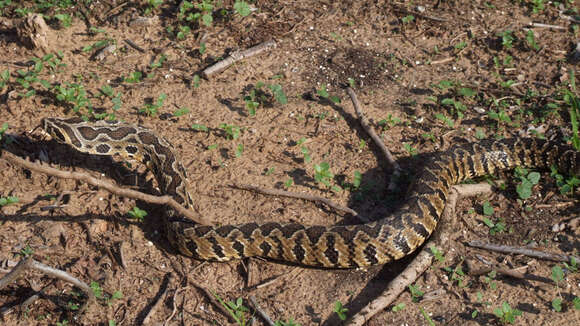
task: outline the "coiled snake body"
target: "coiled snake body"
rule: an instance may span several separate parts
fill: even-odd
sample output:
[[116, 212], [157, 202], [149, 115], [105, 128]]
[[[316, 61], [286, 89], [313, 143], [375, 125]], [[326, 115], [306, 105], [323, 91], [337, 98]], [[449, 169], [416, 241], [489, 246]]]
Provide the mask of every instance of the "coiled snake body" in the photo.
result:
[[[196, 224], [179, 217], [173, 209], [168, 209], [166, 224], [168, 239], [184, 255], [204, 260], [225, 261], [247, 257], [258, 256], [310, 266], [337, 268], [353, 268], [385, 263], [402, 258], [417, 249], [434, 230], [443, 211], [450, 186], [467, 179], [513, 168], [517, 166], [545, 168], [555, 165], [561, 173], [580, 175], [580, 154], [569, 145], [524, 137], [497, 141], [485, 141], [459, 146], [433, 156], [416, 179], [406, 204], [393, 214], [375, 222], [357, 225], [337, 226], [307, 226], [302, 224], [270, 222], [262, 224], [248, 223], [237, 225], [209, 226]], [[174, 197], [176, 201], [187, 207], [191, 207], [192, 200], [186, 188], [186, 172], [170, 143], [165, 139], [142, 127], [116, 122], [104, 121], [89, 123], [77, 118], [66, 119], [47, 118], [42, 121], [43, 127], [52, 137], [73, 147], [79, 151], [99, 155], [119, 155], [146, 163], [157, 179], [161, 192]]]

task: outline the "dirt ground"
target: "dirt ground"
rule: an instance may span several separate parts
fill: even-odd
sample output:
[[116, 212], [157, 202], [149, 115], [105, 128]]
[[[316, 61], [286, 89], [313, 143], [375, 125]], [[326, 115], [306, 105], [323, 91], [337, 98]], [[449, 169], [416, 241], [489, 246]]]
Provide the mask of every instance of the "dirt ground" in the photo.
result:
[[[174, 144], [186, 167], [197, 213], [220, 225], [251, 221], [294, 221], [307, 224], [361, 223], [358, 219], [308, 201], [262, 195], [229, 187], [235, 183], [321, 195], [375, 220], [395, 210], [405, 200], [405, 190], [427, 156], [457, 143], [534, 134], [566, 142], [572, 131], [569, 108], [561, 93], [578, 73], [578, 58], [573, 55], [580, 35], [573, 1], [563, 3], [536, 1], [415, 1], [411, 3], [372, 1], [250, 1], [252, 10], [246, 18], [233, 11], [233, 1], [217, 2], [202, 14], [213, 16], [211, 26], [181, 17], [178, 12], [199, 13], [198, 6], [188, 10], [178, 1], [153, 6], [147, 1], [84, 1], [78, 6], [38, 8], [43, 1], [3, 4], [0, 25], [0, 72], [8, 70], [10, 75], [0, 87], [0, 123], [9, 123], [7, 132], [19, 141], [6, 147], [18, 155], [47, 162], [63, 170], [82, 172], [145, 192], [157, 194], [153, 177], [140, 165], [80, 154], [47, 138], [36, 128], [43, 117], [111, 117], [151, 128]], [[219, 263], [197, 261], [178, 255], [164, 237], [162, 207], [120, 197], [77, 181], [60, 179], [24, 169], [0, 159], [0, 197], [15, 196], [20, 202], [0, 207], [0, 277], [25, 255], [100, 287], [104, 294], [82, 314], [77, 313], [85, 298], [70, 284], [32, 271], [0, 291], [0, 309], [4, 325], [141, 325], [154, 302], [164, 297], [148, 323], [174, 325], [224, 325], [231, 324], [196, 284], [228, 301], [243, 298], [244, 307], [252, 295], [275, 322], [293, 320], [302, 325], [341, 325], [334, 303], [340, 301], [350, 317], [379, 295], [412, 258], [363, 270], [330, 270], [306, 268], [257, 259]], [[503, 323], [493, 312], [505, 302], [522, 313], [514, 318], [517, 325], [580, 325], [580, 273], [562, 264], [516, 255], [498, 254], [465, 246], [471, 239], [516, 246], [533, 245], [549, 252], [579, 255], [579, 229], [572, 222], [580, 213], [577, 196], [561, 195], [555, 178], [546, 171], [528, 199], [517, 198], [518, 177], [511, 173], [501, 176], [508, 185], [489, 196], [460, 200], [453, 238], [441, 249], [446, 261], [437, 262], [414, 283], [426, 295], [415, 300], [407, 290], [382, 312], [369, 320], [366, 325], [429, 325], [425, 315], [436, 325], [498, 325]], [[355, 118], [353, 106], [343, 88], [350, 80], [371, 123], [406, 172], [395, 193], [387, 191], [391, 170]], [[46, 15], [49, 29], [43, 48], [35, 47], [17, 32], [23, 6]], [[234, 51], [245, 49], [273, 38], [277, 46], [204, 79], [202, 71]], [[468, 262], [484, 268], [483, 260], [523, 272], [529, 277], [521, 279], [500, 275], [462, 275], [448, 271], [466, 271]], [[315, 180], [314, 164], [329, 163], [334, 190]], [[506, 227], [503, 231], [485, 225], [484, 202], [495, 208], [488, 219]], [[143, 221], [131, 219], [127, 213], [136, 206], [148, 212]], [[44, 294], [22, 311], [17, 307], [41, 288]], [[116, 49], [99, 57], [100, 41], [116, 44]], [[563, 279], [556, 284], [551, 276], [556, 265], [563, 269]], [[74, 14], [70, 26], [53, 17], [59, 14]], [[36, 70], [33, 59], [47, 55], [42, 70]], [[57, 96], [59, 89], [76, 89], [68, 99]], [[529, 27], [530, 22], [556, 25], [562, 28]], [[561, 312], [553, 309], [553, 299], [562, 299]], [[61, 207], [46, 209], [61, 194]], [[82, 89], [74, 85], [82, 85], [92, 109], [83, 102]], [[361, 172], [360, 186], [356, 185], [355, 171]], [[116, 94], [123, 104], [114, 109]], [[253, 115], [248, 102], [258, 103]], [[257, 315], [253, 325], [264, 324]]]

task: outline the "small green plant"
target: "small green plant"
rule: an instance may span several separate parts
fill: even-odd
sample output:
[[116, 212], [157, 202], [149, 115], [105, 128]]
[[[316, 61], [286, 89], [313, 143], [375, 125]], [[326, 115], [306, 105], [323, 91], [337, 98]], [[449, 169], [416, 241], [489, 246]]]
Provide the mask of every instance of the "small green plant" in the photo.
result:
[[574, 257], [572, 256], [569, 264], [566, 262], [563, 263], [565, 267], [573, 273], [575, 273], [579, 271], [578, 263]]
[[422, 315], [425, 319], [426, 320], [428, 325], [431, 326], [436, 326], [434, 322], [429, 315], [424, 309], [425, 308], [421, 307], [419, 308]]
[[199, 131], [208, 132], [208, 130], [209, 130], [207, 126], [200, 124], [192, 124], [191, 129], [196, 130], [194, 131]]
[[105, 38], [107, 39], [100, 40], [93, 43], [94, 44], [87, 45], [82, 48], [82, 52], [89, 52], [93, 51], [97, 49], [101, 49], [106, 47], [112, 44], [114, 44], [114, 40], [113, 39]]
[[508, 125], [512, 123], [512, 121], [508, 114], [502, 108], [497, 111], [497, 112], [492, 110], [488, 111], [487, 114], [488, 118], [496, 121], [496, 125], [497, 129], [500, 129], [502, 125], [507, 124], [509, 124]]
[[401, 17], [401, 21], [405, 24], [407, 24], [413, 21], [416, 18], [412, 15], [408, 15], [406, 16], [402, 18]]
[[10, 142], [11, 138], [5, 136], [5, 132], [7, 131], [9, 127], [8, 123], [4, 122], [0, 127], [0, 149], [3, 144], [8, 143]]
[[484, 282], [488, 284], [492, 290], [495, 290], [497, 288], [497, 284], [495, 280], [496, 275], [497, 277], [497, 272], [493, 270], [492, 269], [484, 278]]
[[498, 307], [493, 310], [494, 315], [499, 318], [500, 322], [503, 324], [511, 324], [515, 323], [515, 317], [519, 316], [523, 313], [520, 310], [511, 308], [511, 307], [508, 303], [504, 301], [501, 307]]
[[251, 11], [249, 5], [244, 1], [242, 1], [236, 0], [233, 6], [234, 9], [240, 16], [245, 17], [250, 15], [251, 13]]
[[340, 301], [336, 301], [334, 305], [333, 311], [335, 312], [342, 321], [346, 320], [347, 317], [346, 314], [348, 311], [349, 310], [345, 308]]
[[177, 117], [182, 116], [189, 113], [190, 112], [189, 108], [184, 107], [176, 110], [173, 114], [173, 116]]
[[482, 210], [484, 215], [488, 216], [492, 216], [494, 212], [494, 208], [493, 207], [490, 203], [489, 201], [485, 201], [482, 205]]
[[555, 178], [556, 182], [561, 194], [574, 194], [577, 187], [580, 186], [580, 179], [573, 175], [567, 178], [559, 173], [557, 167], [553, 166], [551, 168], [551, 177]]
[[21, 255], [23, 257], [31, 257], [34, 252], [32, 248], [27, 244], [24, 248], [20, 250], [19, 255]]
[[330, 171], [330, 167], [328, 163], [326, 162], [322, 162], [319, 164], [315, 164], [314, 166], [315, 174], [314, 179], [319, 183], [321, 183], [332, 189], [333, 191], [338, 192], [342, 189], [335, 185], [331, 185], [330, 181], [334, 178], [334, 174]]
[[145, 216], [147, 216], [148, 213], [144, 210], [141, 209], [136, 206], [132, 208], [132, 210], [128, 212], [128, 215], [132, 218], [136, 219], [141, 222], [143, 221]]
[[406, 151], [412, 156], [416, 156], [418, 154], [418, 150], [410, 145], [409, 143], [404, 143], [403, 145]]
[[454, 48], [457, 50], [462, 50], [467, 47], [467, 42], [463, 41], [460, 42], [454, 45]]
[[424, 293], [425, 292], [421, 291], [417, 285], [413, 285], [411, 283], [408, 287], [411, 294], [412, 301], [415, 302], [419, 302], [422, 297], [423, 297]]
[[538, 13], [544, 10], [545, 9], [544, 0], [531, 0], [532, 5], [532, 9], [533, 13]]
[[558, 297], [553, 299], [552, 302], [552, 306], [555, 311], [560, 312], [562, 309], [562, 300], [560, 292], [560, 288], [559, 284], [564, 281], [564, 274], [563, 270], [559, 265], [555, 265], [552, 269], [552, 273], [551, 277], [554, 282], [557, 289], [558, 295]]
[[235, 156], [239, 158], [240, 157], [242, 156], [244, 149], [244, 148], [243, 144], [238, 144], [236, 148], [235, 155]]
[[441, 251], [436, 247], [431, 245], [429, 248], [431, 252], [439, 263], [443, 263], [445, 261], [445, 257]]
[[[7, 196], [9, 197], [0, 197], [0, 207], [6, 206], [12, 204], [16, 203], [20, 200], [16, 197], [12, 196]], [[1, 136], [0, 138], [1, 140]]]
[[198, 74], [195, 74], [193, 77], [192, 81], [194, 88], [199, 88], [200, 86], [200, 82], [201, 80]]
[[320, 89], [317, 90], [317, 94], [321, 97], [325, 99], [327, 99], [336, 104], [340, 103], [341, 101], [341, 99], [337, 96], [330, 96], [327, 90], [327, 85], [325, 84], [323, 84]]
[[[580, 101], [576, 95], [568, 90], [563, 90], [564, 96], [564, 100], [570, 107], [569, 111], [572, 128], [572, 144], [576, 150], [580, 150], [580, 140], [579, 131], [580, 125], [579, 121], [580, 107]], [[570, 70], [571, 80], [575, 80], [573, 70]], [[574, 91], [575, 87], [575, 83], [571, 81], [571, 87]]]
[[145, 9], [144, 14], [147, 15], [151, 14], [154, 10], [158, 8], [163, 4], [163, 0], [147, 0], [147, 5]]
[[512, 48], [513, 46], [514, 37], [512, 31], [508, 30], [507, 30], [498, 34], [502, 39], [502, 45], [506, 48]]
[[494, 235], [497, 233], [501, 233], [506, 231], [506, 226], [505, 222], [501, 219], [499, 219], [494, 222], [490, 219], [484, 216], [483, 220], [484, 224], [490, 228], [489, 233], [490, 235]]
[[143, 73], [140, 71], [133, 71], [135, 72], [131, 72], [128, 77], [123, 77], [123, 81], [129, 83], [138, 83], [142, 81]]
[[275, 98], [278, 103], [284, 105], [288, 103], [287, 97], [286, 96], [283, 90], [281, 85], [277, 84], [273, 84], [268, 86], [274, 95]]
[[573, 302], [574, 309], [579, 310], [580, 310], [580, 297], [574, 297]]
[[526, 42], [530, 48], [531, 48], [536, 51], [540, 49], [540, 46], [536, 43], [533, 30], [531, 29], [530, 28], [526, 34]]
[[8, 82], [9, 82], [10, 76], [10, 72], [7, 68], [6, 70], [0, 71], [0, 90], [1, 90], [6, 87]]
[[[114, 93], [114, 92], [113, 88], [109, 85], [104, 85], [99, 91], [104, 95], [110, 99], [113, 105], [112, 108], [113, 111], [118, 111], [122, 106], [122, 93], [120, 92]], [[114, 119], [114, 113], [111, 118]]]
[[139, 109], [139, 113], [144, 113], [149, 116], [155, 116], [158, 112], [159, 108], [161, 108], [167, 96], [165, 93], [161, 93], [155, 102], [156, 103], [146, 103], [144, 107]]
[[516, 187], [516, 191], [522, 200], [528, 199], [532, 194], [532, 190], [534, 185], [538, 184], [540, 179], [540, 174], [537, 172], [527, 172], [527, 170], [519, 167], [515, 169], [515, 173], [516, 177], [520, 179], [520, 183]]
[[225, 131], [227, 139], [234, 140], [239, 138], [241, 131], [241, 127], [230, 124], [223, 123], [219, 125], [219, 128], [223, 129]]
[[393, 306], [391, 310], [394, 312], [397, 312], [401, 311], [406, 307], [405, 303], [398, 303], [397, 305]]
[[112, 301], [115, 300], [122, 298], [123, 296], [121, 291], [116, 291], [111, 295], [107, 294], [102, 288], [98, 282], [92, 281], [91, 281], [90, 285], [89, 285], [94, 295], [97, 299], [104, 300], [106, 304], [110, 307], [112, 305]]
[[453, 120], [449, 118], [443, 114], [439, 113], [436, 113], [435, 116], [436, 119], [441, 121], [445, 123], [449, 128], [453, 128], [454, 126], [454, 120]]
[[78, 113], [81, 109], [86, 108], [92, 111], [92, 105], [90, 101], [87, 97], [87, 93], [83, 85], [75, 83], [67, 83], [63, 85], [56, 85], [53, 89], [53, 91], [57, 100], [68, 105], [72, 106], [73, 111]]
[[458, 286], [462, 287], [464, 286], [463, 281], [464, 281], [465, 273], [462, 269], [461, 265], [463, 262], [462, 260], [461, 262], [457, 264], [455, 268], [447, 267], [443, 268], [449, 275], [449, 279], [454, 282], [457, 281], [458, 285]]
[[243, 326], [247, 325], [246, 314], [250, 310], [243, 305], [243, 299], [239, 298], [235, 301], [228, 301], [227, 303], [222, 300], [220, 296], [215, 293], [213, 294], [219, 302], [228, 312], [232, 317], [238, 325]]
[[284, 183], [284, 187], [288, 189], [289, 188], [293, 185], [293, 180], [294, 179], [291, 178], [287, 179]]
[[388, 129], [394, 126], [402, 123], [402, 121], [400, 118], [396, 117], [391, 114], [388, 114], [386, 119], [379, 120], [377, 124], [385, 129]]

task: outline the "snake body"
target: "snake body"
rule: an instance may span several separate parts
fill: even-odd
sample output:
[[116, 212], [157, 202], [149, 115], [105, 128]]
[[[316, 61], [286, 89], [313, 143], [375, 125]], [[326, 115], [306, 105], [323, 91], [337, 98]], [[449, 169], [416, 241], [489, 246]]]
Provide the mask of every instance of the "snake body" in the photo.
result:
[[[561, 173], [580, 175], [580, 154], [569, 145], [532, 138], [516, 138], [496, 141], [484, 141], [458, 146], [432, 156], [414, 182], [409, 198], [401, 208], [392, 214], [375, 222], [357, 225], [335, 226], [308, 226], [296, 223], [269, 222], [261, 224], [252, 222], [238, 225], [208, 226], [194, 223], [179, 216], [172, 208], [167, 208], [166, 228], [169, 241], [184, 255], [203, 260], [224, 261], [246, 257], [259, 256], [308, 266], [338, 268], [351, 268], [382, 264], [402, 258], [417, 249], [433, 232], [443, 211], [450, 187], [464, 180], [518, 167], [536, 167], [542, 169], [555, 165]], [[169, 195], [186, 207], [191, 207], [192, 200], [186, 186], [186, 172], [171, 144], [166, 140], [148, 129], [119, 122], [103, 121], [91, 123], [78, 119], [45, 118], [42, 123], [43, 127], [54, 139], [67, 144], [82, 152], [100, 155], [118, 155], [143, 162], [151, 169], [163, 194]]]

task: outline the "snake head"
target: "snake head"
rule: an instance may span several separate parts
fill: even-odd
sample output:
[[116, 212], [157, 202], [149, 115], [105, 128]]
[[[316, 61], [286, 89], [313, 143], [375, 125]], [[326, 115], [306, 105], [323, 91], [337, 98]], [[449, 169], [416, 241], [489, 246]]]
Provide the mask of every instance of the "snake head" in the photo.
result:
[[82, 119], [76, 118], [71, 119], [49, 118], [43, 118], [41, 121], [42, 128], [54, 139], [60, 142], [77, 145], [78, 141], [75, 141], [74, 131], [71, 128], [71, 124], [74, 123], [82, 122]]
[[64, 127], [60, 119], [52, 118], [43, 118], [41, 122], [42, 127], [44, 131], [48, 133], [52, 138], [60, 142], [66, 143], [69, 138], [64, 131]]

